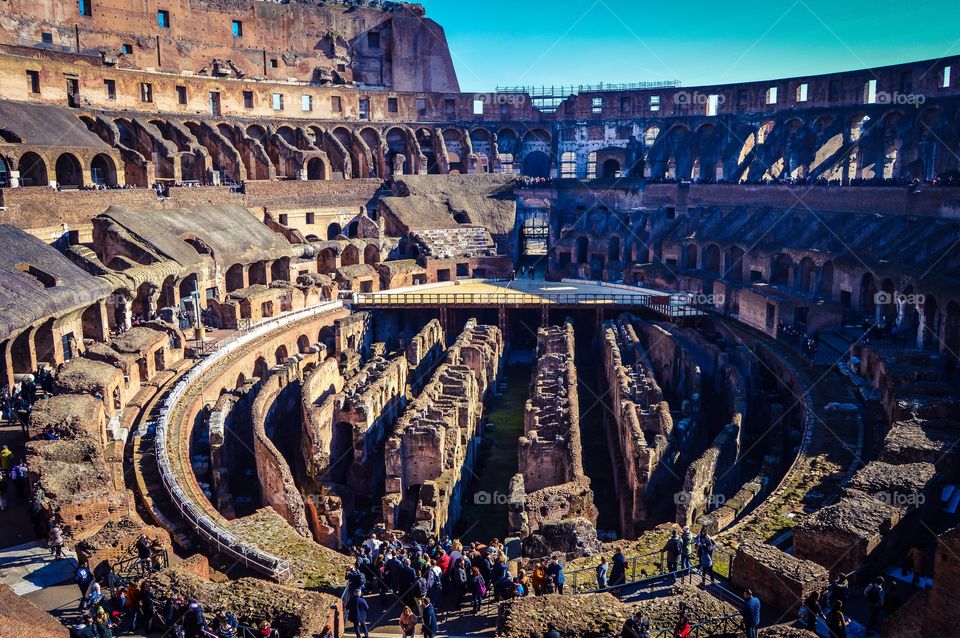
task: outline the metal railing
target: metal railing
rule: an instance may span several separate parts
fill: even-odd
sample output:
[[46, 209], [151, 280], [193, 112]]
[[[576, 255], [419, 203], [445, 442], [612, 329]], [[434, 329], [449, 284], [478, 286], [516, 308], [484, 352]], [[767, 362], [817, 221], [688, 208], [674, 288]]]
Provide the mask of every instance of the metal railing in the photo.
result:
[[177, 479], [167, 446], [167, 436], [172, 411], [186, 394], [194, 382], [224, 356], [277, 329], [303, 319], [343, 307], [341, 302], [335, 301], [263, 321], [254, 328], [221, 344], [216, 353], [200, 362], [181, 379], [165, 399], [156, 422], [156, 433], [154, 446], [162, 484], [172, 503], [195, 532], [209, 543], [215, 551], [231, 557], [239, 563], [278, 581], [284, 581], [292, 575], [289, 562], [240, 540], [204, 512], [184, 491]]
[[[696, 556], [690, 557], [694, 565], [688, 569], [669, 570], [664, 554], [661, 550], [627, 557], [625, 575], [625, 582], [617, 585], [609, 585], [602, 590], [597, 587], [596, 574], [596, 566], [586, 567], [566, 572], [566, 580], [565, 593], [573, 594], [594, 593], [601, 591], [614, 591], [621, 588], [645, 583], [654, 584], [670, 576], [680, 579], [686, 576], [701, 573]], [[717, 546], [714, 551], [713, 573], [720, 577], [729, 578], [732, 570], [734, 554]]]
[[359, 293], [354, 295], [353, 304], [363, 306], [404, 306], [423, 305], [456, 306], [500, 305], [513, 306], [570, 305], [622, 306], [645, 307], [670, 317], [692, 317], [704, 314], [697, 306], [676, 301], [669, 296], [656, 296], [642, 293], [630, 294], [560, 293], [527, 293], [518, 291], [499, 293], [430, 293], [426, 292], [394, 293]]
[[[741, 630], [743, 625], [741, 614], [731, 614], [726, 616], [710, 619], [706, 621], [690, 625], [691, 629], [690, 633], [688, 634], [689, 638], [706, 638], [711, 636], [724, 635], [732, 635], [736, 634]], [[675, 636], [673, 628], [658, 628], [650, 630], [650, 638], [672, 638]]]
[[677, 80], [667, 80], [665, 81], [647, 81], [631, 83], [619, 83], [609, 84], [603, 83], [592, 85], [529, 86], [497, 86], [496, 92], [508, 94], [528, 94], [531, 98], [538, 97], [567, 97], [584, 93], [624, 91], [665, 88], [678, 88], [682, 84]]

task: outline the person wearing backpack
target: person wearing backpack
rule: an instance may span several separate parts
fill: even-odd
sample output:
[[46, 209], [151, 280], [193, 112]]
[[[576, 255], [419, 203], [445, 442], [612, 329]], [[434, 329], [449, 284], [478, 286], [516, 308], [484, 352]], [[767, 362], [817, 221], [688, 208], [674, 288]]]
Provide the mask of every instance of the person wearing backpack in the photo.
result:
[[667, 571], [672, 574], [676, 583], [676, 574], [682, 549], [682, 542], [678, 534], [677, 530], [673, 530], [662, 551], [666, 556]]
[[77, 568], [74, 579], [80, 590], [80, 598], [77, 610], [82, 612], [87, 601], [87, 591], [90, 585], [93, 580], [93, 576], [88, 563], [85, 559]]
[[694, 539], [689, 526], [684, 526], [681, 538], [680, 568], [683, 572], [683, 579], [685, 582], [687, 576], [691, 570], [691, 552]]
[[864, 595], [869, 609], [869, 619], [866, 627], [867, 633], [878, 633], [882, 618], [882, 614], [885, 603], [886, 593], [884, 589], [884, 581], [883, 577], [877, 577], [874, 581], [867, 586], [864, 591]]
[[487, 592], [487, 587], [478, 567], [474, 566], [471, 570], [471, 574], [469, 584], [469, 590], [472, 596], [472, 603], [473, 613], [476, 614], [479, 612], [482, 600]]

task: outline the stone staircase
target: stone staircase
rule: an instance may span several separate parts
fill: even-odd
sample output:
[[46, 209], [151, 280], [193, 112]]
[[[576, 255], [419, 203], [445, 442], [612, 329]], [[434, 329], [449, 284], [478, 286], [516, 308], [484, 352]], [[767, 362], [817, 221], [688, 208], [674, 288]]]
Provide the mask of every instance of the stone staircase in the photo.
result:
[[487, 229], [477, 226], [460, 226], [462, 227], [422, 230], [413, 232], [412, 237], [421, 247], [424, 252], [425, 256], [438, 259], [447, 259], [496, 256], [496, 246]]

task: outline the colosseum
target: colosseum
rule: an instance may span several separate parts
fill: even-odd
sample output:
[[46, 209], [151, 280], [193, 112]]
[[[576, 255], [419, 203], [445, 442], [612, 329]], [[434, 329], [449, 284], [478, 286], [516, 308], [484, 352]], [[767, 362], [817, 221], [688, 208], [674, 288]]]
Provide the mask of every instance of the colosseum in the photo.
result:
[[45, 638], [133, 636], [379, 638], [411, 633], [518, 638], [718, 636], [911, 638], [960, 635], [960, 371], [960, 55], [805, 77], [688, 87], [675, 82], [462, 92], [444, 30], [419, 4], [376, 0], [7, 0], [0, 4], [0, 458], [0, 637]]

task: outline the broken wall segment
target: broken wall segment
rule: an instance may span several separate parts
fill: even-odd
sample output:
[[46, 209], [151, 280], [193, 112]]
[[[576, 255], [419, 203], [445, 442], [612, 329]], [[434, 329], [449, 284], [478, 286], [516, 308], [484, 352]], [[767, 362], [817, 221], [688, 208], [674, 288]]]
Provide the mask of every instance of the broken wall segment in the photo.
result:
[[731, 571], [731, 585], [739, 591], [751, 590], [765, 603], [782, 612], [794, 613], [811, 592], [826, 592], [830, 583], [829, 573], [827, 569], [812, 561], [800, 560], [771, 545], [755, 541], [748, 541], [741, 544], [737, 551]]

